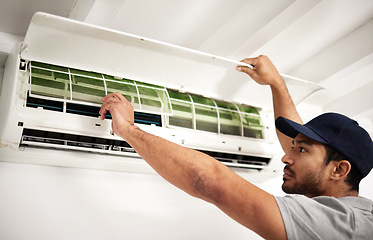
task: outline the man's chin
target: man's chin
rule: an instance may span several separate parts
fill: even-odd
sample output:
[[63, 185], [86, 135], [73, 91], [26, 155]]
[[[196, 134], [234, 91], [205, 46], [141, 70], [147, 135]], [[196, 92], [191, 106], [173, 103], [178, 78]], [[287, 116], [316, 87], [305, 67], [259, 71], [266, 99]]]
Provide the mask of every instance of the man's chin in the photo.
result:
[[283, 181], [284, 181], [282, 185], [282, 189], [285, 193], [289, 194], [293, 194], [294, 193], [292, 188], [291, 187], [289, 183], [289, 180], [287, 179], [283, 179]]

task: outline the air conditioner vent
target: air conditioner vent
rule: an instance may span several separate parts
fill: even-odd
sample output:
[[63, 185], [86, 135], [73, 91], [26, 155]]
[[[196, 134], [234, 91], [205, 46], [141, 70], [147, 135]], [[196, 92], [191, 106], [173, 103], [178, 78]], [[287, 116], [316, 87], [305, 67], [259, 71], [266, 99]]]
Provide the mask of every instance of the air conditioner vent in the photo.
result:
[[[74, 150], [109, 154], [120, 155], [129, 155], [133, 157], [141, 158], [130, 145], [125, 141], [79, 135], [56, 132], [40, 130], [30, 129], [25, 128], [21, 138], [20, 147], [30, 146], [31, 147], [51, 148], [70, 150]], [[195, 149], [213, 157], [224, 164], [229, 167], [261, 170], [268, 165], [270, 158], [246, 155], [234, 154], [201, 150]]]
[[49, 147], [53, 146], [57, 148], [69, 149], [80, 150], [101, 150], [101, 152], [128, 152], [133, 153], [135, 152], [131, 146], [127, 142], [119, 140], [115, 140], [102, 138], [79, 135], [47, 131], [30, 129], [24, 129], [23, 132], [20, 144], [20, 146], [30, 146]]
[[213, 157], [226, 165], [231, 167], [248, 168], [247, 166], [251, 166], [251, 168], [255, 168], [256, 169], [261, 170], [263, 167], [268, 165], [271, 159], [272, 158], [248, 155], [244, 155], [228, 153], [218, 152], [199, 150], [202, 152], [208, 155]]
[[27, 96], [26, 105], [26, 107], [38, 108], [40, 107], [46, 110], [56, 111], [61, 112], [63, 112], [63, 102], [49, 100], [38, 98]]

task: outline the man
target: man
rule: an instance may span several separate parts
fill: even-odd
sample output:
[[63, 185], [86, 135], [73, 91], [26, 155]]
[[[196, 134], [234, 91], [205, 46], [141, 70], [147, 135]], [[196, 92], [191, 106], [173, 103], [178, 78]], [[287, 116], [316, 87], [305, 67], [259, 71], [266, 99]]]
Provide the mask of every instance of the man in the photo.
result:
[[165, 179], [188, 194], [202, 199], [215, 205], [236, 221], [257, 233], [265, 239], [373, 239], [373, 202], [358, 196], [358, 181], [369, 173], [373, 165], [373, 144], [368, 134], [352, 120], [342, 115], [332, 113], [321, 115], [303, 126], [283, 80], [270, 60], [263, 55], [256, 58], [248, 58], [242, 61], [252, 65], [253, 69], [240, 65], [237, 70], [249, 74], [257, 83], [271, 86], [279, 140], [286, 154], [282, 160], [285, 164], [283, 190], [288, 193], [299, 194], [282, 197], [275, 197], [250, 183], [216, 160], [202, 153], [178, 145], [140, 130], [134, 123], [133, 107], [120, 93], [110, 94], [103, 98], [103, 104], [100, 111], [101, 118], [104, 119], [105, 113], [109, 110], [113, 118], [112, 127], [114, 132], [125, 140]]

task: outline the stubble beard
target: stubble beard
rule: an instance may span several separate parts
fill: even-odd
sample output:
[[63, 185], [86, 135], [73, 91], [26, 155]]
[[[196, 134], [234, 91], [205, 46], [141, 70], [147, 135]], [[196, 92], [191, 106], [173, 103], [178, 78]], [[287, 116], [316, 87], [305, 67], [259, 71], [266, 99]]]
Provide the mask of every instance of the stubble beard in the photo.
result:
[[282, 185], [282, 189], [285, 193], [290, 194], [299, 194], [304, 195], [309, 197], [313, 197], [322, 195], [321, 185], [320, 174], [319, 172], [309, 172], [305, 177], [303, 181], [299, 182], [294, 179], [292, 180], [295, 181], [292, 185], [285, 185], [285, 182], [289, 181], [288, 179], [284, 179], [283, 178], [284, 182]]

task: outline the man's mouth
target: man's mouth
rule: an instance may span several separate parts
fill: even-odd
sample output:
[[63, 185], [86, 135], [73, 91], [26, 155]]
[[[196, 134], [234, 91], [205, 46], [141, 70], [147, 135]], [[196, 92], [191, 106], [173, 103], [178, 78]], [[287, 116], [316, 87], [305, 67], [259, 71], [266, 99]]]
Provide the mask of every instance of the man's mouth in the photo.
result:
[[284, 171], [283, 178], [285, 179], [294, 178], [295, 175], [294, 171], [289, 168], [291, 167], [285, 166], [284, 170], [283, 173]]

